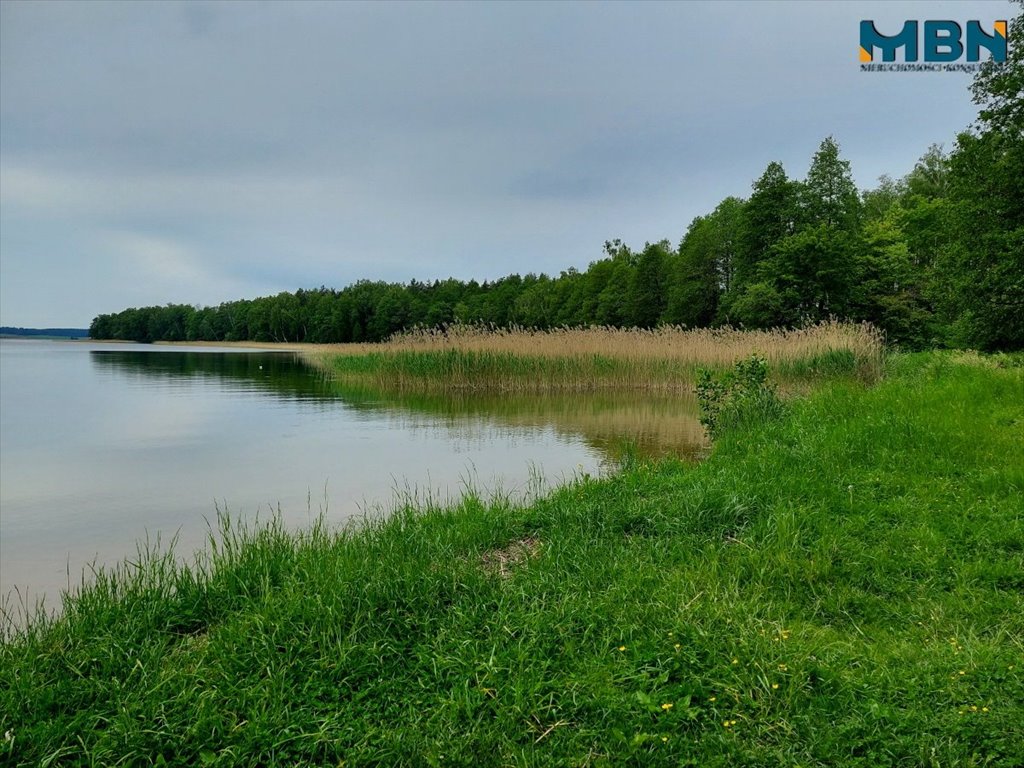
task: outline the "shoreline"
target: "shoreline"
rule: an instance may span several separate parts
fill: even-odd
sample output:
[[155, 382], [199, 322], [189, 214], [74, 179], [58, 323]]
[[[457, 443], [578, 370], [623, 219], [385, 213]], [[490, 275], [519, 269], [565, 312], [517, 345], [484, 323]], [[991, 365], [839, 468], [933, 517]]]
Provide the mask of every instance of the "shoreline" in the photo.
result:
[[410, 505], [361, 529], [336, 530], [321, 524], [292, 534], [273, 522], [255, 530], [221, 519], [216, 552], [189, 572], [157, 555], [109, 574], [70, 602], [63, 618], [0, 641], [0, 730], [14, 734], [0, 749], [14, 764], [38, 764], [54, 753], [72, 761], [102, 754], [107, 762], [144, 762], [159, 754], [169, 765], [270, 763], [426, 765], [436, 755], [465, 756], [480, 766], [584, 764], [587, 754], [630, 765], [847, 765], [852, 754], [884, 756], [884, 764], [918, 765], [927, 754], [938, 764], [1017, 765], [1023, 752], [1024, 678], [1018, 646], [1024, 602], [1019, 586], [1021, 467], [1024, 449], [1018, 438], [1024, 370], [938, 353], [893, 356], [878, 386], [831, 380], [778, 415], [723, 434], [703, 464], [633, 462], [609, 478], [583, 477], [526, 506], [469, 496], [454, 506]]

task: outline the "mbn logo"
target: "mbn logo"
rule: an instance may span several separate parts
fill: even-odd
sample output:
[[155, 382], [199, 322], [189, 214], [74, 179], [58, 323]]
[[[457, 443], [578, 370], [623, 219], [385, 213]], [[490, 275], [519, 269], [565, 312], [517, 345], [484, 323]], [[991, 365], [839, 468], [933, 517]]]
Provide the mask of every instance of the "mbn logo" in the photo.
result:
[[[986, 48], [995, 62], [1005, 62], [1007, 57], [1007, 21], [995, 20], [993, 34], [987, 34], [976, 19], [967, 22], [965, 44], [960, 23], [948, 20], [930, 20], [924, 22], [922, 44], [925, 62], [954, 62], [961, 58], [966, 51], [967, 62], [979, 62], [981, 48]], [[873, 62], [876, 48], [881, 50], [883, 62], [895, 62], [897, 48], [905, 48], [905, 62], [917, 62], [919, 53], [919, 22], [915, 20], [906, 20], [900, 34], [889, 36], [880, 34], [871, 20], [861, 20], [860, 25], [860, 62]]]

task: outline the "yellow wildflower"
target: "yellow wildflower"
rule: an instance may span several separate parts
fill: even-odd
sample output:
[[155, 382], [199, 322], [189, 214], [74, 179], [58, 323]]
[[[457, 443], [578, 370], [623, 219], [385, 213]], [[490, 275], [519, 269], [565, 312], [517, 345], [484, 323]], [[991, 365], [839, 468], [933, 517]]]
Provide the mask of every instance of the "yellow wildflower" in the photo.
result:
[[673, 703], [668, 702], [661, 704], [661, 708], [666, 711], [671, 709], [674, 706]]

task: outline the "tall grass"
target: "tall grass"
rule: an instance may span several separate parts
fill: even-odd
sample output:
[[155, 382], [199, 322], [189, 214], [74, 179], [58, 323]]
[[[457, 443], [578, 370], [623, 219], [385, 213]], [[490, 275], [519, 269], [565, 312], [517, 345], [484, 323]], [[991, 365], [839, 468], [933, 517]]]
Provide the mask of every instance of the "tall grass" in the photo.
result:
[[528, 506], [469, 497], [454, 507], [407, 507], [360, 530], [287, 532], [276, 523], [248, 529], [223, 521], [207, 559], [189, 569], [150, 552], [70, 598], [61, 620], [41, 620], [0, 645], [0, 761], [12, 765], [672, 766], [1019, 766], [1024, 752], [1024, 398], [1024, 370], [975, 365], [949, 356], [895, 357], [884, 380], [874, 389], [834, 380], [772, 421], [725, 430], [704, 464], [637, 463], [609, 479], [583, 478]]
[[382, 345], [337, 345], [305, 351], [306, 358], [333, 377], [351, 383], [372, 383], [387, 390], [542, 391], [588, 391], [604, 389], [690, 390], [698, 368], [726, 368], [755, 353], [766, 359], [778, 376], [803, 378], [841, 374], [876, 380], [882, 368], [884, 344], [880, 333], [870, 326], [829, 322], [797, 330], [747, 331], [731, 329], [687, 329], [666, 326], [652, 330], [603, 328], [563, 329], [548, 331], [488, 329], [460, 325], [444, 330], [419, 330], [401, 333]]

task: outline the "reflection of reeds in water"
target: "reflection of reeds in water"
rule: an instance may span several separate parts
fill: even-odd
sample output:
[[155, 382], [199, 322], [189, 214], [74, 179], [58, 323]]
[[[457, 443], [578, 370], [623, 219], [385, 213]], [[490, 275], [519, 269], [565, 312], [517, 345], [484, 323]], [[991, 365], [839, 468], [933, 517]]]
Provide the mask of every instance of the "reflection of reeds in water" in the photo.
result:
[[705, 433], [698, 420], [696, 401], [691, 393], [646, 393], [642, 398], [620, 393], [594, 393], [583, 396], [552, 393], [524, 394], [408, 393], [383, 394], [378, 390], [340, 386], [340, 394], [351, 405], [399, 412], [414, 427], [420, 414], [430, 417], [428, 422], [436, 425], [438, 418], [453, 430], [463, 432], [468, 422], [477, 419], [511, 429], [554, 428], [558, 433], [581, 438], [609, 458], [618, 459], [627, 450], [646, 457], [671, 455], [696, 458], [706, 446]]
[[444, 330], [416, 330], [400, 334], [385, 343], [369, 345], [334, 345], [306, 352], [307, 359], [337, 380], [370, 384], [393, 391], [502, 391], [506, 392], [591, 391], [606, 389], [688, 390], [698, 367], [724, 368], [753, 353], [763, 356], [777, 375], [799, 377], [824, 373], [847, 373], [874, 380], [880, 374], [883, 345], [881, 334], [870, 326], [829, 322], [798, 330], [742, 331], [731, 329], [685, 329], [669, 326], [652, 330], [597, 328], [544, 331], [488, 329], [458, 326]]

